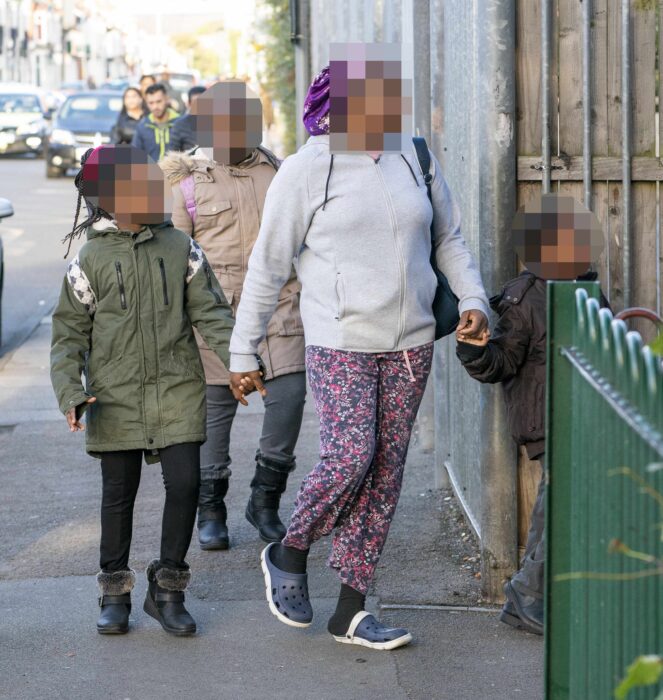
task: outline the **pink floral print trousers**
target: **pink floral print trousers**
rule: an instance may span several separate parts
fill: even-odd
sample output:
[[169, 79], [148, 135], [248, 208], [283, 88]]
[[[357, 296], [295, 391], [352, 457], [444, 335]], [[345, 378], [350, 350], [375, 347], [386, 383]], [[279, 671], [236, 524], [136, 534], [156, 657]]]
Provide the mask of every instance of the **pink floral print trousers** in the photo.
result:
[[320, 423], [320, 461], [303, 481], [296, 499], [294, 512], [283, 545], [304, 550], [320, 538], [334, 531], [332, 551], [328, 564], [338, 571], [341, 581], [363, 593], [367, 592], [383, 549], [400, 494], [404, 466], [413, 425], [431, 367], [434, 344], [430, 343], [405, 352], [365, 353], [342, 351], [310, 345], [306, 350], [306, 363], [309, 381]]

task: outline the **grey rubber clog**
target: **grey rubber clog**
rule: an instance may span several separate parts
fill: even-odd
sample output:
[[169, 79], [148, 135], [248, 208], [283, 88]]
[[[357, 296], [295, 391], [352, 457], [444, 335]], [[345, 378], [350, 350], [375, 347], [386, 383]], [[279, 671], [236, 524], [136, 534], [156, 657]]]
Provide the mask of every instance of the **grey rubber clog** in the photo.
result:
[[295, 574], [286, 572], [279, 569], [272, 563], [269, 553], [272, 547], [278, 546], [278, 543], [272, 543], [261, 552], [261, 566], [265, 579], [266, 595], [270, 610], [281, 622], [290, 626], [302, 628], [310, 625], [313, 618], [313, 612], [308, 593], [307, 574]]
[[346, 634], [342, 636], [332, 635], [337, 642], [347, 644], [353, 644], [377, 650], [391, 650], [409, 644], [413, 636], [404, 628], [390, 628], [382, 624], [370, 612], [362, 611], [354, 616]]

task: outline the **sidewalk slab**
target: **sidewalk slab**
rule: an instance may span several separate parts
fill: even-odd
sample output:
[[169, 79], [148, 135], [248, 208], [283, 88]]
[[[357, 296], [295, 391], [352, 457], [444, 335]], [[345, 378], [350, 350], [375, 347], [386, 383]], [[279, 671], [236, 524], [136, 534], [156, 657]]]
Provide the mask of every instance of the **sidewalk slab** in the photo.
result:
[[382, 614], [385, 621], [409, 626], [416, 635], [413, 645], [393, 652], [379, 652], [334, 642], [324, 626], [334, 607], [334, 599], [313, 599], [316, 616], [310, 629], [298, 630], [282, 625], [270, 614], [264, 598], [215, 604], [189, 596], [189, 608], [199, 624], [199, 634], [192, 638], [176, 638], [164, 633], [156, 622], [141, 610], [145, 591], [144, 577], [139, 576], [134, 598], [130, 633], [124, 636], [101, 636], [94, 629], [98, 608], [90, 592], [93, 585], [87, 576], [0, 582], [0, 614], [4, 620], [0, 634], [0, 698], [15, 700], [88, 700], [93, 697], [116, 699], [157, 700], [185, 695], [203, 700], [311, 699], [328, 700], [365, 700], [369, 698], [396, 700], [471, 700], [521, 698], [537, 700], [540, 680], [535, 649], [529, 636], [505, 629], [490, 614], [431, 611], [389, 611]]

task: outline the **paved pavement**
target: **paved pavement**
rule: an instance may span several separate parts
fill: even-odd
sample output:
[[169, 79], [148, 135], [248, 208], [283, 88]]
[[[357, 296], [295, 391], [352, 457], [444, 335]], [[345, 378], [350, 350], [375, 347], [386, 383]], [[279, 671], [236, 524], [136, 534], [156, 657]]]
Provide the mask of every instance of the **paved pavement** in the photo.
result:
[[[201, 552], [194, 541], [189, 557], [194, 577], [187, 600], [201, 630], [194, 639], [171, 638], [141, 610], [146, 581], [140, 572], [157, 553], [163, 490], [158, 467], [145, 467], [136, 508], [132, 565], [139, 572], [130, 635], [104, 638], [95, 631], [100, 482], [98, 464], [84, 454], [82, 436], [69, 434], [50, 391], [47, 367], [50, 329], [47, 318], [0, 371], [0, 698], [14, 700], [77, 699], [159, 700], [187, 693], [198, 700], [309, 699], [348, 699], [471, 700], [519, 698], [537, 700], [542, 697], [542, 639], [510, 629], [496, 620], [495, 611], [471, 612], [468, 607], [481, 608], [474, 547], [450, 494], [429, 489], [434, 477], [429, 454], [413, 444], [406, 472], [404, 491], [369, 603], [388, 622], [410, 627], [416, 642], [406, 649], [382, 653], [334, 643], [324, 629], [339, 585], [324, 564], [329, 542], [318, 543], [311, 553], [310, 584], [316, 615], [313, 626], [303, 632], [282, 626], [268, 611], [258, 561], [261, 545], [242, 516], [262, 409], [258, 401], [239, 412], [233, 434], [234, 472], [229, 500], [232, 547], [227, 553]], [[317, 422], [309, 404], [298, 452], [300, 467], [287, 490], [284, 512], [290, 509], [300, 478], [316, 456]]]

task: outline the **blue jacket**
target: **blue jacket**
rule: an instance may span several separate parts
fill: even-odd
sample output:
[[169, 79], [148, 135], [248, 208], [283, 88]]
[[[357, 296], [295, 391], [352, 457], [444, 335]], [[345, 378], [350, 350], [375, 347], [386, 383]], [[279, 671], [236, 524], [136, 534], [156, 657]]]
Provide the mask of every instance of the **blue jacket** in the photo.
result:
[[193, 124], [193, 119], [191, 115], [187, 113], [177, 119], [172, 125], [170, 133], [170, 145], [168, 150], [181, 152], [188, 151], [197, 145]]
[[150, 157], [156, 161], [160, 160], [168, 150], [172, 150], [170, 145], [171, 137], [171, 132], [174, 122], [179, 118], [179, 114], [175, 110], [168, 108], [168, 121], [160, 124], [156, 123], [152, 114], [148, 115], [139, 122], [132, 140], [131, 145], [145, 151]]

